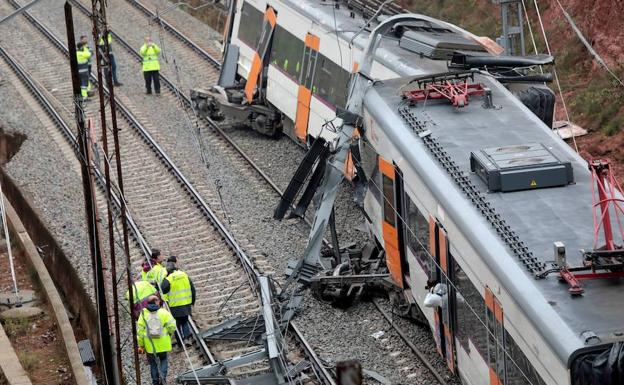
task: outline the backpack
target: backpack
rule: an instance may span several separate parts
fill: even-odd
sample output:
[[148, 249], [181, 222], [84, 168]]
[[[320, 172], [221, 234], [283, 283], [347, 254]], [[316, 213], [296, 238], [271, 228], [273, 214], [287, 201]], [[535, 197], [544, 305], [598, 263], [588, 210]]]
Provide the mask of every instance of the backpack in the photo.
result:
[[158, 338], [162, 336], [163, 332], [163, 326], [159, 317], [158, 312], [150, 312], [148, 317], [146, 321], [147, 331], [148, 337], [153, 338]]

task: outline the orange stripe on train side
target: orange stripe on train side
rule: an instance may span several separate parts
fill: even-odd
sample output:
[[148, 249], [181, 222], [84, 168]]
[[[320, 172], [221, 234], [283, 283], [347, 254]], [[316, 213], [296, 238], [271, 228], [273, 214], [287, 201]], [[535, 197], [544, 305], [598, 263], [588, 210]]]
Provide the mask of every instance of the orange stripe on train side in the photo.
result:
[[319, 37], [309, 33], [306, 35], [305, 42], [305, 46], [310, 48], [316, 51], [319, 51], [320, 45], [320, 39]]
[[494, 304], [494, 314], [497, 321], [502, 325], [503, 323], [503, 310], [502, 306], [497, 298], [493, 298]]
[[277, 23], [277, 19], [276, 21], [277, 16], [273, 8], [272, 7], [268, 7], [265, 14], [265, 19], [270, 23], [272, 27], [275, 27]]
[[379, 157], [379, 169], [382, 173], [384, 175], [389, 178], [393, 180], [395, 179], [395, 169], [392, 163], [389, 162], [380, 156]]
[[497, 385], [501, 384], [500, 380], [496, 372], [490, 367], [489, 370], [490, 385]]
[[486, 286], [485, 291], [485, 301], [487, 308], [494, 312], [494, 297], [492, 292], [490, 288]]
[[226, 42], [226, 38], [228, 33], [229, 21], [230, 21], [230, 17], [229, 14], [226, 18], [225, 23], [223, 28], [222, 37], [222, 41], [225, 42]]
[[438, 226], [439, 242], [439, 252], [440, 266], [442, 270], [446, 273], [448, 273], [447, 252], [447, 242], [446, 233], [444, 229]]
[[312, 92], [304, 86], [300, 85], [299, 87], [297, 101], [297, 106], [295, 124], [295, 134], [301, 141], [305, 141], [307, 136], [309, 119], [310, 107]]
[[451, 372], [455, 373], [455, 360], [453, 346], [454, 342], [454, 338], [452, 332], [451, 334], [450, 328], [444, 325], [444, 332], [447, 343], [447, 347], [446, 351], [447, 357], [446, 356], [447, 365]]
[[353, 65], [352, 69], [352, 73], [354, 73], [358, 72], [359, 68], [359, 64], [358, 62], [354, 62]]
[[344, 168], [343, 173], [348, 180], [352, 181], [355, 175], [355, 169], [353, 161], [353, 157], [351, 151], [349, 151], [345, 164]]
[[382, 223], [382, 228], [386, 257], [386, 265], [387, 265], [393, 280], [399, 287], [403, 288], [402, 266], [401, 265], [400, 252], [398, 248], [398, 234], [397, 229], [384, 220]]
[[429, 216], [429, 250], [430, 254], [434, 257], [437, 257], [436, 246], [436, 221], [434, 217], [433, 216]]
[[258, 78], [262, 65], [262, 60], [257, 52], [255, 53], [245, 87], [245, 94], [247, 98], [248, 102], [252, 103], [255, 88], [257, 84]]

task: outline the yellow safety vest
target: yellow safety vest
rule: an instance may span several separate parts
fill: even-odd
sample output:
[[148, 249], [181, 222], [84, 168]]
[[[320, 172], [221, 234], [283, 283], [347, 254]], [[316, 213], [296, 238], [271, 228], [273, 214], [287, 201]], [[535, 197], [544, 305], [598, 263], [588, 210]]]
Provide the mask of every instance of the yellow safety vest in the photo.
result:
[[160, 70], [160, 65], [158, 59], [158, 54], [162, 51], [155, 43], [148, 47], [145, 43], [140, 49], [140, 54], [142, 58], [142, 68], [144, 72], [151, 71], [156, 71]]
[[[112, 34], [109, 32], [107, 40], [108, 40], [109, 46], [112, 44]], [[98, 41], [98, 46], [103, 46], [104, 44], [104, 42], [103, 37], [99, 37], [101, 38]]]
[[142, 271], [141, 276], [142, 274], [142, 280], [152, 283], [157, 283], [157, 285], [160, 285], [167, 275], [167, 269], [161, 265], [157, 263], [157, 264], [153, 265], [151, 269], [148, 272]]
[[144, 348], [147, 353], [158, 353], [171, 351], [172, 347], [171, 342], [171, 337], [174, 333], [176, 329], [176, 322], [170, 312], [162, 308], [160, 308], [157, 313], [161, 323], [163, 331], [160, 337], [149, 337], [148, 333], [147, 320], [149, 319], [150, 311], [144, 308], [137, 322], [137, 338], [138, 346]]
[[[137, 281], [132, 284], [133, 290], [133, 295], [134, 305], [141, 302], [148, 298], [148, 297], [157, 293], [157, 291], [152, 284], [146, 281]], [[127, 290], [125, 294], [126, 301], [129, 301], [129, 290]]]
[[192, 303], [192, 294], [190, 282], [188, 275], [184, 271], [176, 270], [165, 278], [170, 282], [170, 290], [167, 294], [167, 300], [170, 307], [177, 307], [187, 305]]

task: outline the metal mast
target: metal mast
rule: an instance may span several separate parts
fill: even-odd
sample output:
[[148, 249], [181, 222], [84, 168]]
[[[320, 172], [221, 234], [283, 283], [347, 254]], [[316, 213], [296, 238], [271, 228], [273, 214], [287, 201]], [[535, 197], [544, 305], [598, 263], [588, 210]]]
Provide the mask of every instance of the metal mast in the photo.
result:
[[497, 43], [503, 47], [506, 55], [520, 56], [524, 56], [525, 54], [524, 25], [522, 0], [493, 0], [493, 3], [501, 5], [502, 27], [502, 35], [497, 39]]
[[[108, 90], [108, 108], [110, 112], [112, 134], [113, 134], [115, 161], [117, 177], [117, 187], [120, 197], [120, 214], [121, 218], [126, 271], [127, 286], [129, 290], [129, 303], [131, 309], [134, 303], [134, 290], [132, 290], [132, 280], [129, 244], [128, 225], [126, 219], [126, 203], [123, 184], [123, 177], [116, 111], [116, 106], [112, 73], [111, 56], [111, 49], [109, 39], [111, 33], [107, 24], [106, 11], [106, 0], [92, 0], [92, 10], [93, 38], [100, 49], [96, 49], [97, 75], [99, 87], [99, 92], [102, 140], [105, 160], [104, 164], [105, 170], [108, 210], [109, 239], [111, 258], [111, 272], [115, 329], [116, 362], [118, 370], [117, 374], [120, 375], [122, 370], [119, 307], [119, 298], [117, 290], [118, 283], [116, 267], [114, 224], [112, 201], [112, 184], [110, 174], [110, 154], [108, 144], [108, 131], [106, 117], [106, 95], [103, 87], [105, 83]], [[141, 381], [135, 318], [130, 314], [136, 384], [140, 385]], [[116, 380], [121, 382], [119, 376]]]
[[67, 1], [64, 7], [65, 14], [68, 48], [75, 108], [75, 115], [77, 123], [78, 139], [80, 150], [80, 163], [82, 172], [83, 188], [85, 204], [85, 210], [92, 262], [97, 310], [99, 319], [98, 330], [100, 356], [102, 364], [102, 371], [106, 384], [110, 385], [115, 384], [115, 370], [112, 358], [112, 348], [110, 342], [110, 333], [108, 321], [108, 314], [105, 284], [102, 272], [102, 252], [97, 204], [96, 204], [92, 157], [86, 118], [84, 101], [81, 95], [73, 22], [72, 9]]

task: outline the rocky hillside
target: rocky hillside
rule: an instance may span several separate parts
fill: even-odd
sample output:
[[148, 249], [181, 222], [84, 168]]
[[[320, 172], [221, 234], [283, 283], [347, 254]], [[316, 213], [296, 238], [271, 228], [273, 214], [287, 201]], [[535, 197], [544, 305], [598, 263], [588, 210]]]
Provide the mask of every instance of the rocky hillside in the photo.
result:
[[[579, 151], [586, 157], [608, 157], [615, 161], [620, 180], [624, 174], [624, 88], [607, 73], [592, 57], [571, 28], [556, 0], [542, 0], [538, 3], [551, 50], [556, 58], [556, 67], [571, 120], [590, 131], [589, 135], [578, 139]], [[592, 46], [620, 78], [624, 78], [624, 28], [621, 21], [624, 16], [624, 0], [560, 0], [561, 4], [574, 20]], [[492, 4], [492, 0], [468, 0], [464, 1], [444, 0], [401, 0], [402, 6], [407, 9], [449, 21], [477, 34], [494, 38], [501, 33], [499, 7]], [[533, 1], [525, 0], [531, 24], [540, 53], [546, 53], [546, 48]], [[556, 119], [564, 121], [565, 115], [560, 98], [558, 98]], [[527, 52], [533, 51], [528, 37]]]

